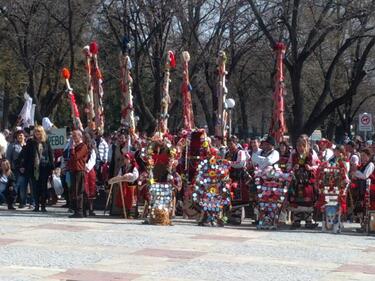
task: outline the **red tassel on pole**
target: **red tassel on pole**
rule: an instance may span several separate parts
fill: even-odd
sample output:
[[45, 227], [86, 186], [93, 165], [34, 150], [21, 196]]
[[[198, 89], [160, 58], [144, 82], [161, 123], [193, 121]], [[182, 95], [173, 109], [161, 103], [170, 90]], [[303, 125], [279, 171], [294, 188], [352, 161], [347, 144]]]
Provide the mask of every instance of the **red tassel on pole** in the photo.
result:
[[174, 53], [171, 51], [168, 52], [170, 62], [170, 66], [171, 68], [175, 68], [176, 66], [176, 61]]
[[62, 74], [63, 78], [69, 80], [70, 78], [70, 72], [67, 68], [63, 68], [62, 70]]
[[90, 47], [90, 51], [93, 55], [97, 55], [99, 50], [98, 44], [94, 41], [90, 44], [89, 49]]

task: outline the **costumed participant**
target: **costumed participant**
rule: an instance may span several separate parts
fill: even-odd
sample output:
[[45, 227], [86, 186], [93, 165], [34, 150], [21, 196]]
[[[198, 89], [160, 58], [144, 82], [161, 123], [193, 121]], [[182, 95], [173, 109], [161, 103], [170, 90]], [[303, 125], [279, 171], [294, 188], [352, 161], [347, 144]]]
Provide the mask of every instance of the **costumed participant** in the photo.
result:
[[[118, 134], [116, 142], [112, 144], [111, 149], [111, 159], [109, 167], [109, 178], [112, 178], [118, 175], [121, 168], [124, 164], [124, 159], [123, 155], [130, 151], [130, 138], [127, 134], [127, 129], [121, 129]], [[118, 215], [123, 214], [121, 213], [122, 203], [118, 204], [115, 203], [118, 202], [117, 198], [121, 198], [120, 195], [120, 191], [117, 184], [114, 187], [114, 191], [112, 195], [112, 204], [110, 212], [111, 215]]]
[[100, 130], [96, 130], [96, 147], [97, 155], [95, 168], [99, 185], [104, 185], [105, 183], [108, 179], [109, 165], [108, 160], [109, 162], [109, 146], [103, 135], [103, 134]]
[[70, 170], [72, 174], [72, 180], [71, 197], [74, 214], [68, 217], [70, 218], [83, 218], [84, 201], [85, 183], [85, 166], [88, 156], [89, 151], [87, 145], [83, 141], [83, 136], [81, 130], [75, 130], [72, 132], [72, 136], [70, 148], [70, 157], [69, 164]]
[[318, 155], [321, 162], [331, 161], [329, 160], [334, 157], [334, 154], [332, 148], [332, 143], [328, 140], [324, 138], [323, 138], [318, 142], [319, 150], [319, 155]]
[[314, 209], [314, 205], [317, 199], [318, 193], [314, 183], [314, 176], [315, 172], [318, 167], [318, 160], [316, 154], [310, 147], [309, 140], [307, 135], [302, 135], [297, 139], [296, 148], [291, 154], [288, 164], [288, 170], [293, 172], [293, 179], [288, 191], [289, 195], [289, 207], [292, 212], [292, 222], [293, 220], [292, 228], [297, 228], [301, 226], [301, 221], [304, 220], [306, 228], [314, 228], [318, 225], [312, 222], [312, 220]]
[[342, 146], [337, 146], [334, 150], [334, 155], [329, 162], [323, 162], [319, 167], [316, 179], [316, 184], [320, 190], [319, 200], [316, 205], [317, 211], [321, 210], [323, 216], [322, 223], [322, 231], [331, 231], [334, 233], [340, 233], [342, 228], [341, 216], [347, 212], [346, 198], [347, 188], [350, 182], [348, 174], [349, 172], [349, 162], [346, 156], [345, 148]]
[[291, 179], [288, 174], [283, 174], [276, 163], [279, 161], [279, 152], [274, 149], [275, 141], [272, 136], [268, 136], [266, 140], [263, 143], [263, 149], [260, 154], [254, 153], [253, 156], [253, 163], [256, 168], [254, 172], [254, 182], [252, 190], [252, 193], [256, 195], [256, 199], [254, 203], [254, 212], [257, 229], [276, 229], [278, 226], [281, 219], [282, 211], [285, 208], [287, 188], [289, 185]]
[[349, 141], [345, 146], [345, 148], [347, 152], [349, 160], [350, 166], [354, 166], [353, 165], [357, 167], [360, 165], [360, 154], [356, 149], [356, 145], [353, 141]]
[[230, 200], [229, 180], [230, 182], [229, 174], [230, 162], [224, 159], [217, 159], [213, 154], [211, 157], [200, 162], [198, 166], [198, 173], [195, 182], [195, 190], [193, 194], [193, 202], [198, 205], [197, 207], [200, 211], [199, 225], [202, 226], [206, 225], [217, 226], [224, 226], [226, 219], [224, 209], [230, 206], [231, 198]]
[[279, 147], [280, 159], [278, 163], [279, 167], [282, 171], [282, 172], [286, 172], [287, 170], [287, 164], [289, 160], [290, 155], [290, 151], [289, 146], [286, 142], [281, 142], [279, 145]]
[[[148, 184], [148, 180], [149, 176], [147, 168], [147, 162], [146, 153], [147, 141], [139, 137], [137, 141], [133, 145], [133, 151], [135, 149], [134, 158], [138, 166], [139, 173], [139, 177], [137, 181], [137, 202], [135, 210], [135, 216], [137, 217], [139, 216], [139, 212], [138, 208], [140, 203], [149, 204], [149, 194], [147, 186]], [[143, 218], [147, 213], [147, 208], [144, 209]]]
[[231, 165], [230, 170], [230, 178], [232, 182], [230, 186], [232, 197], [232, 207], [228, 215], [229, 217], [229, 222], [235, 224], [241, 224], [242, 219], [244, 214], [243, 206], [248, 205], [250, 200], [249, 196], [249, 192], [248, 185], [251, 178], [249, 174], [246, 170], [246, 166], [248, 161], [248, 155], [245, 150], [241, 149], [241, 147], [238, 143], [238, 139], [233, 136], [229, 142], [229, 151], [227, 155], [226, 159], [230, 161]]
[[[258, 140], [257, 142], [251, 144], [256, 148], [259, 143], [259, 148], [253, 152], [252, 157], [252, 164], [255, 169], [253, 174], [257, 174], [259, 178], [260, 177], [265, 177], [276, 168], [275, 164], [279, 161], [280, 156], [278, 151], [274, 149], [276, 144], [275, 140], [272, 136], [268, 136], [260, 145]], [[255, 220], [259, 227], [259, 208], [255, 207], [259, 205], [259, 201], [257, 197], [255, 201], [254, 211], [256, 219]], [[255, 183], [251, 189], [251, 194], [253, 195], [259, 192], [256, 189], [258, 185]]]
[[83, 141], [86, 145], [88, 149], [89, 153], [88, 154], [88, 158], [85, 165], [85, 188], [84, 201], [83, 215], [87, 217], [87, 208], [89, 212], [89, 216], [95, 216], [94, 209], [94, 200], [96, 197], [97, 192], [96, 187], [96, 173], [95, 169], [96, 159], [97, 154], [96, 151], [96, 146], [95, 141], [92, 140], [90, 134], [86, 132], [83, 137]]
[[[351, 164], [344, 146], [340, 145], [334, 148], [334, 157], [331, 161], [331, 165], [334, 165], [341, 168], [342, 170], [342, 175], [344, 179], [343, 179], [347, 186], [350, 182], [349, 176], [350, 170], [350, 166]], [[346, 204], [345, 202], [345, 207], [342, 207], [345, 214], [346, 214], [347, 209], [346, 208]]]
[[174, 161], [178, 162], [176, 149], [172, 145], [171, 140], [172, 136], [164, 134], [164, 136], [158, 132], [153, 136], [151, 143], [147, 149], [147, 156], [149, 183], [149, 198], [147, 214], [149, 215], [143, 224], [164, 225], [171, 225], [171, 219], [173, 211], [174, 193], [174, 179], [173, 166]]
[[361, 224], [360, 232], [364, 231], [367, 225], [367, 209], [375, 210], [375, 178], [374, 171], [375, 167], [373, 162], [371, 160], [373, 156], [369, 149], [363, 149], [361, 152], [361, 167], [357, 170], [354, 168], [352, 171], [352, 180], [355, 181], [355, 186], [352, 186], [351, 190], [351, 194], [354, 206], [353, 214], [358, 217]]
[[[136, 197], [137, 180], [139, 176], [138, 166], [135, 160], [133, 155], [129, 152], [128, 152], [123, 155], [124, 161], [124, 165], [121, 167], [117, 176], [109, 180], [109, 184], [120, 183], [123, 190], [124, 200], [126, 212], [128, 214], [128, 218], [132, 218], [135, 216], [131, 214], [132, 207], [135, 207], [137, 198]], [[121, 196], [118, 196], [116, 200], [116, 205], [121, 206], [122, 202]]]
[[273, 165], [277, 164], [280, 158], [280, 155], [278, 151], [274, 148], [276, 144], [275, 140], [272, 136], [268, 136], [263, 142], [263, 148], [260, 154], [256, 153], [253, 153], [252, 157], [253, 165], [257, 166], [260, 170], [267, 172], [266, 169], [272, 169]]
[[168, 178], [169, 182], [172, 184], [173, 190], [172, 201], [171, 216], [173, 219], [176, 215], [177, 202], [177, 196], [180, 191], [181, 193], [182, 187], [182, 178], [178, 172], [177, 173], [178, 160], [172, 159], [170, 162], [170, 174]]

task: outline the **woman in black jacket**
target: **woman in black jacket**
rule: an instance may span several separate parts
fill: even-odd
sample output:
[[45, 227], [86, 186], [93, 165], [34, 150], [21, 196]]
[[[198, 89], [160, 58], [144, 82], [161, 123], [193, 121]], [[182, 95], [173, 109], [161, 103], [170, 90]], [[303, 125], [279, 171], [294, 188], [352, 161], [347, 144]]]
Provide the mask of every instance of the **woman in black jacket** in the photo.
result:
[[39, 208], [41, 205], [41, 211], [46, 213], [46, 207], [45, 209], [47, 194], [47, 184], [48, 180], [52, 173], [54, 166], [52, 149], [47, 139], [47, 136], [42, 126], [36, 126], [34, 130], [34, 137], [28, 141], [22, 153], [22, 155], [24, 158], [23, 164], [31, 186], [33, 197], [35, 204], [34, 212], [39, 212]]

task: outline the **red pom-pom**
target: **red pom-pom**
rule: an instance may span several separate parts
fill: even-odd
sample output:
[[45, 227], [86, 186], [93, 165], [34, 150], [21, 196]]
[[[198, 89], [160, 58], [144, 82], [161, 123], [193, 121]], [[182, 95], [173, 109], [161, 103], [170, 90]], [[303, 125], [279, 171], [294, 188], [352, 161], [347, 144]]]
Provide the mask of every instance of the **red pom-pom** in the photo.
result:
[[69, 80], [70, 78], [70, 72], [67, 68], [63, 68], [62, 70], [62, 74], [63, 78]]
[[89, 47], [91, 53], [94, 55], [98, 54], [98, 48], [99, 48], [97, 43], [95, 41], [91, 43]]
[[176, 66], [176, 62], [174, 53], [171, 51], [168, 52], [170, 62], [170, 66], [173, 68], [177, 67]]
[[275, 48], [273, 49], [278, 50], [285, 50], [286, 48], [285, 44], [281, 42], [278, 42], [275, 44]]

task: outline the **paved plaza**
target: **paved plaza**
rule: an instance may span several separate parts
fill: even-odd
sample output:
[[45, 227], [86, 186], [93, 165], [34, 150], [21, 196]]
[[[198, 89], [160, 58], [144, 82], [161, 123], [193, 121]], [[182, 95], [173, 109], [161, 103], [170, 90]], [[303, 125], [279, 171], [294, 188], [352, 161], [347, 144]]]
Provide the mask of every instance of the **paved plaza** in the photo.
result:
[[29, 210], [8, 211], [1, 205], [0, 210], [0, 280], [24, 281], [45, 280], [95, 281], [156, 280], [263, 280], [328, 280], [375, 280], [375, 237], [358, 235], [348, 226], [342, 235], [323, 234], [318, 231], [291, 230], [269, 231], [257, 231], [249, 222], [241, 226], [220, 228], [198, 227], [194, 222], [177, 219], [172, 226], [165, 227], [145, 225], [139, 220], [127, 220], [98, 216], [94, 218], [78, 219], [68, 219], [66, 209], [58, 208], [50, 208], [47, 214], [33, 213]]

